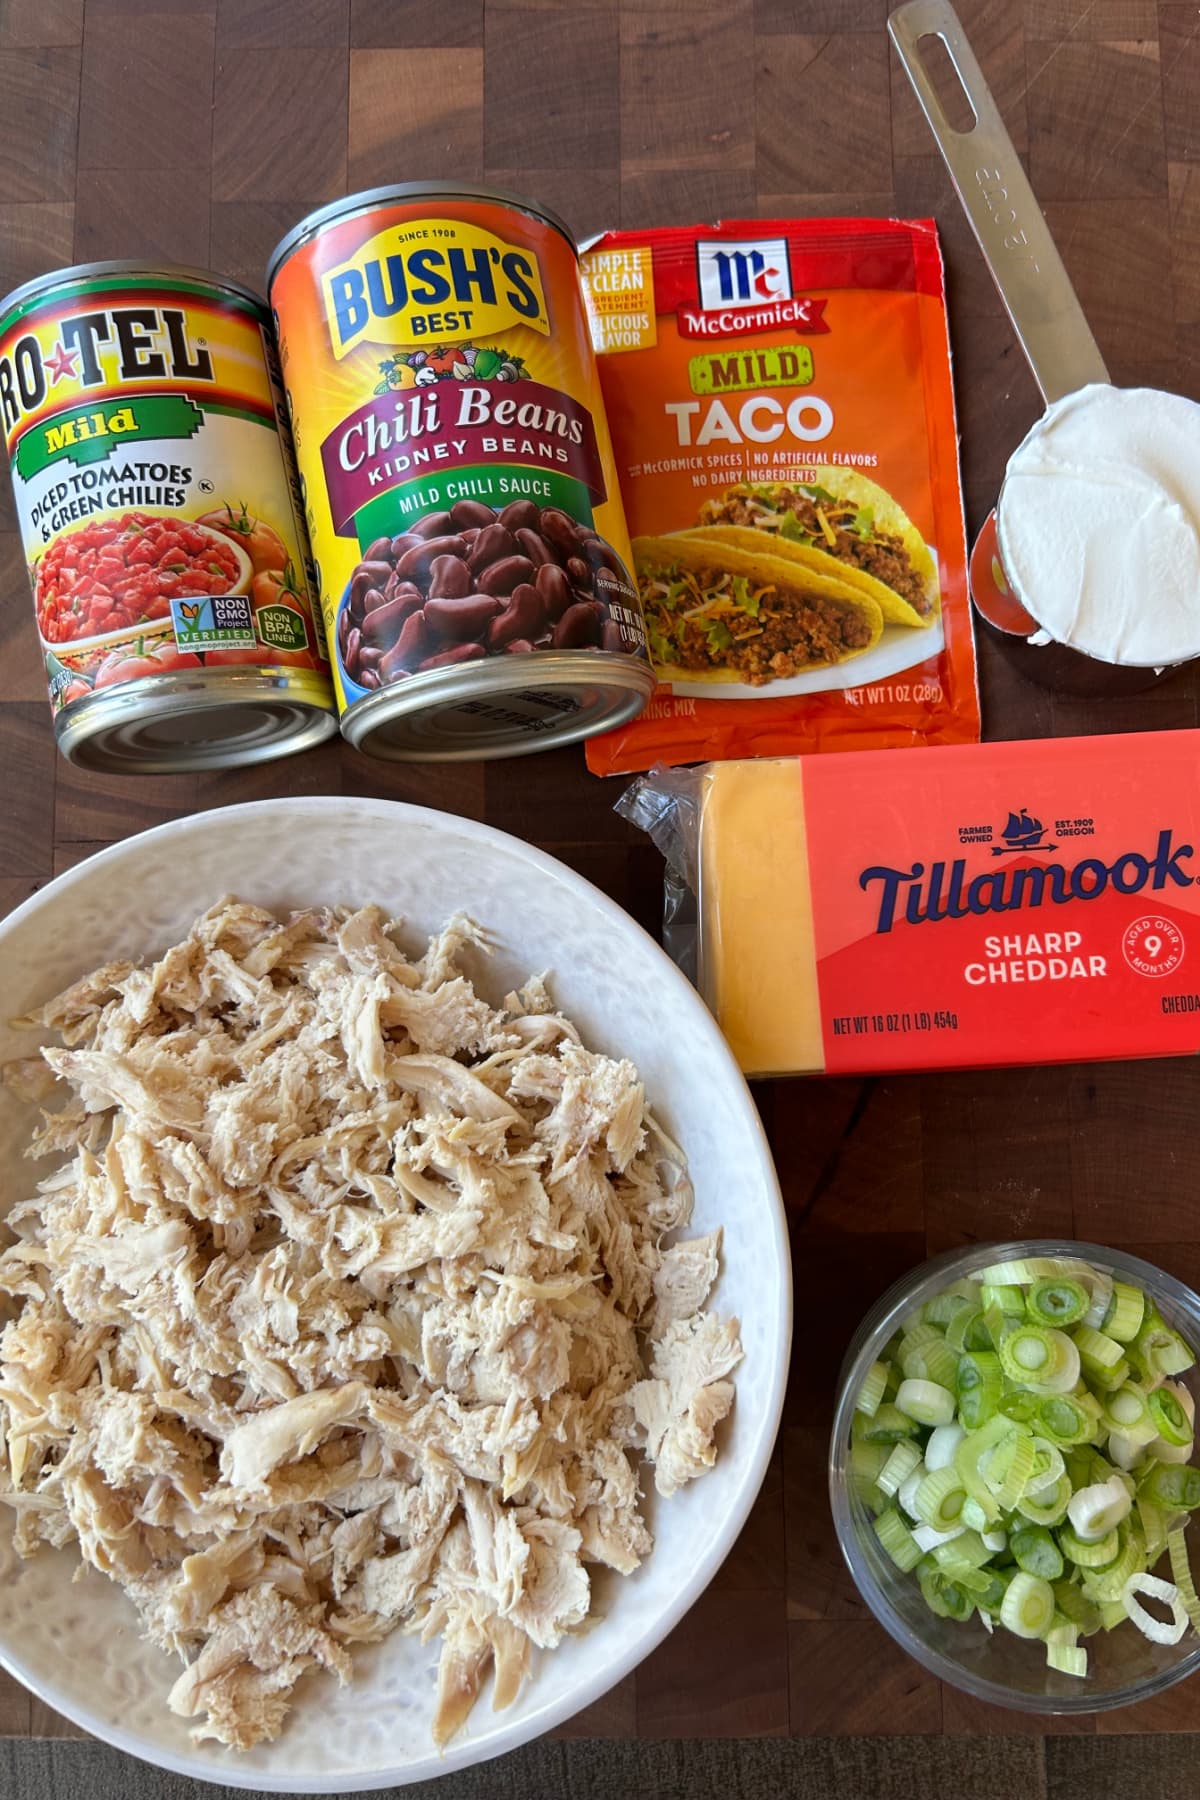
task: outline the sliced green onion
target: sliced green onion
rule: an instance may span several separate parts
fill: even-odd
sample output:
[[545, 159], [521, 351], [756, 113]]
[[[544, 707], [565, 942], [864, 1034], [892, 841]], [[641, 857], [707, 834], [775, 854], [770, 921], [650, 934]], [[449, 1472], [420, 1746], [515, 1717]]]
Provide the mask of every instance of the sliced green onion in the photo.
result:
[[1018, 1326], [999, 1344], [998, 1351], [1004, 1374], [1008, 1380], [1041, 1393], [1065, 1393], [1074, 1387], [1079, 1378], [1080, 1358], [1075, 1345], [1065, 1333], [1056, 1329], [1026, 1323]]
[[1048, 1667], [1060, 1673], [1082, 1678], [1086, 1676], [1088, 1667], [1088, 1651], [1082, 1647], [1047, 1643], [1047, 1661]]
[[1033, 1442], [1035, 1456], [1034, 1467], [1027, 1484], [1026, 1495], [1036, 1499], [1043, 1489], [1054, 1488], [1065, 1471], [1064, 1457], [1058, 1447], [1046, 1439], [1035, 1436]]
[[1090, 1303], [1088, 1291], [1080, 1282], [1064, 1278], [1038, 1280], [1030, 1287], [1025, 1303], [1029, 1319], [1036, 1324], [1061, 1328], [1073, 1324], [1082, 1319]]
[[1021, 1286], [985, 1283], [980, 1288], [980, 1302], [985, 1314], [991, 1311], [1012, 1316], [1018, 1319], [1024, 1318], [1026, 1311], [1026, 1300]]
[[969, 1495], [964, 1503], [961, 1516], [964, 1524], [969, 1528], [981, 1533], [988, 1529], [991, 1522], [982, 1505]]
[[989, 1562], [991, 1554], [979, 1533], [972, 1530], [965, 1530], [951, 1541], [933, 1552], [935, 1561], [949, 1571], [978, 1570]]
[[854, 1490], [864, 1502], [869, 1503], [869, 1496], [875, 1492], [878, 1477], [890, 1454], [888, 1446], [858, 1442], [852, 1442], [849, 1455], [850, 1482]]
[[1041, 1396], [1026, 1388], [1011, 1388], [1003, 1394], [999, 1403], [999, 1410], [1016, 1423], [1030, 1423], [1036, 1418]]
[[1200, 1509], [1200, 1469], [1186, 1465], [1157, 1466], [1150, 1471], [1142, 1490], [1153, 1503], [1173, 1512]]
[[1096, 1605], [1073, 1578], [1054, 1582], [1053, 1589], [1057, 1611], [1064, 1615], [1077, 1628], [1081, 1635], [1090, 1635], [1099, 1630], [1101, 1626], [1100, 1614]]
[[1009, 1549], [1019, 1569], [1052, 1582], [1062, 1576], [1064, 1567], [1063, 1557], [1049, 1531], [1044, 1527], [1028, 1524], [1010, 1534]]
[[1127, 1381], [1112, 1393], [1106, 1394], [1102, 1403], [1104, 1423], [1110, 1432], [1116, 1432], [1135, 1444], [1148, 1444], [1157, 1434], [1147, 1394], [1139, 1384]]
[[1142, 1494], [1135, 1504], [1145, 1546], [1147, 1566], [1152, 1568], [1169, 1543], [1169, 1536], [1166, 1513]]
[[915, 1519], [916, 1515], [914, 1511], [915, 1495], [927, 1471], [926, 1465], [922, 1462], [906, 1479], [897, 1491], [896, 1498], [899, 1505], [909, 1517]]
[[1072, 1271], [1078, 1264], [1067, 1264], [1057, 1259], [1047, 1258], [1031, 1258], [991, 1265], [976, 1272], [975, 1279], [984, 1285], [1005, 1286], [1027, 1286], [1037, 1280], [1054, 1278], [1065, 1272]]
[[1004, 1597], [1000, 1613], [1000, 1622], [1009, 1631], [1023, 1638], [1033, 1639], [1042, 1637], [1052, 1624], [1055, 1608], [1053, 1591], [1049, 1582], [1027, 1572], [1021, 1572], [1014, 1576]]
[[1009, 1435], [979, 1465], [986, 1483], [1000, 1507], [1008, 1512], [1014, 1508], [1023, 1496], [1034, 1468], [1036, 1455], [1032, 1437], [1024, 1428], [1014, 1427]]
[[958, 1447], [966, 1435], [965, 1427], [959, 1423], [952, 1423], [934, 1428], [925, 1446], [925, 1466], [931, 1472], [952, 1464]]
[[974, 1283], [964, 1280], [934, 1296], [923, 1306], [921, 1314], [923, 1321], [945, 1327], [962, 1308], [977, 1305], [975, 1297], [976, 1291]]
[[1132, 1372], [1130, 1363], [1123, 1357], [1109, 1369], [1091, 1371], [1088, 1378], [1092, 1386], [1102, 1395], [1115, 1391], [1129, 1381]]
[[1099, 1604], [1124, 1598], [1124, 1589], [1130, 1576], [1143, 1572], [1146, 1566], [1144, 1551], [1137, 1539], [1130, 1535], [1125, 1538], [1117, 1557], [1111, 1564], [1101, 1568], [1091, 1568], [1084, 1571], [1082, 1580], [1085, 1591]]
[[1145, 1298], [1139, 1290], [1121, 1282], [1114, 1282], [1110, 1301], [1100, 1327], [1108, 1336], [1123, 1344], [1132, 1342], [1142, 1327], [1145, 1310]]
[[895, 1404], [901, 1413], [923, 1425], [934, 1426], [952, 1423], [955, 1415], [955, 1394], [948, 1389], [931, 1381], [905, 1378], [898, 1389]]
[[1075, 1329], [1074, 1340], [1085, 1375], [1102, 1374], [1116, 1367], [1122, 1359], [1122, 1346], [1101, 1332], [1084, 1324]]
[[1114, 1287], [1113, 1278], [1107, 1271], [1089, 1266], [1083, 1278], [1090, 1289], [1090, 1303], [1082, 1322], [1094, 1328], [1104, 1330], [1109, 1311]]
[[1113, 1562], [1121, 1552], [1119, 1535], [1115, 1528], [1105, 1537], [1096, 1541], [1090, 1541], [1079, 1538], [1072, 1530], [1065, 1526], [1058, 1529], [1057, 1540], [1060, 1549], [1066, 1558], [1081, 1568], [1102, 1567]]
[[1064, 1471], [1052, 1488], [1040, 1488], [1032, 1495], [1027, 1491], [1017, 1503], [1017, 1512], [1030, 1522], [1048, 1527], [1057, 1526], [1067, 1515], [1068, 1506], [1073, 1490], [1069, 1475]]
[[1148, 1386], [1158, 1379], [1183, 1373], [1196, 1359], [1179, 1334], [1166, 1325], [1155, 1309], [1148, 1309], [1146, 1318], [1136, 1337], [1127, 1347], [1126, 1355]]
[[1166, 1539], [1172, 1573], [1182, 1603], [1195, 1632], [1200, 1635], [1200, 1604], [1191, 1571], [1184, 1530], [1179, 1526], [1167, 1532]]
[[861, 1385], [856, 1403], [856, 1411], [868, 1418], [874, 1417], [883, 1399], [886, 1388], [888, 1375], [888, 1365], [876, 1360], [871, 1366]]
[[997, 1411], [1003, 1392], [1004, 1382], [1000, 1356], [993, 1352], [964, 1352], [957, 1361], [956, 1378], [959, 1419], [967, 1430], [976, 1430]]
[[1000, 1507], [982, 1472], [981, 1461], [1008, 1435], [1019, 1429], [1002, 1414], [998, 1414], [977, 1430], [968, 1434], [956, 1451], [955, 1466], [961, 1476], [968, 1495], [982, 1513], [985, 1525], [993, 1524], [1000, 1519]]
[[918, 1580], [925, 1603], [935, 1615], [966, 1622], [975, 1610], [975, 1599], [967, 1588], [949, 1577], [933, 1562], [921, 1564], [918, 1570]]
[[[1188, 1614], [1175, 1585], [1145, 1573], [1134, 1573], [1127, 1581], [1121, 1597], [1127, 1615], [1147, 1639], [1157, 1644], [1170, 1645], [1178, 1643], [1188, 1628]], [[1170, 1607], [1173, 1616], [1170, 1624], [1156, 1619], [1141, 1606], [1137, 1598], [1139, 1594], [1162, 1601]]]
[[1117, 1525], [1128, 1516], [1132, 1505], [1131, 1495], [1115, 1473], [1111, 1480], [1085, 1487], [1074, 1494], [1069, 1504], [1068, 1513], [1073, 1530], [1077, 1537], [1087, 1543], [1094, 1543], [1106, 1538]]
[[1106, 1447], [1109, 1457], [1116, 1466], [1123, 1471], [1132, 1470], [1136, 1465], [1140, 1466], [1148, 1453], [1148, 1447], [1145, 1440], [1126, 1436], [1122, 1432], [1110, 1431]]
[[930, 1343], [944, 1342], [944, 1333], [942, 1329], [924, 1320], [918, 1320], [907, 1327], [901, 1338], [894, 1357], [906, 1375], [910, 1372], [905, 1365], [908, 1359]]
[[874, 1522], [874, 1531], [882, 1547], [896, 1566], [906, 1572], [914, 1568], [921, 1559], [922, 1552], [895, 1507], [890, 1507]]
[[1153, 1435], [1163, 1438], [1168, 1444], [1177, 1447], [1191, 1443], [1193, 1436], [1193, 1423], [1175, 1390], [1169, 1383], [1154, 1390], [1145, 1399], [1155, 1430]]
[[914, 1507], [919, 1519], [941, 1532], [958, 1525], [966, 1495], [962, 1479], [954, 1466], [950, 1465], [926, 1475], [915, 1495]]
[[878, 1407], [874, 1415], [867, 1420], [860, 1412], [855, 1427], [860, 1442], [893, 1444], [905, 1438], [916, 1436], [919, 1428], [916, 1420], [903, 1412], [893, 1403], [883, 1402]]
[[[1191, 1349], [1140, 1290], [1077, 1258], [1029, 1258], [991, 1266], [907, 1312], [861, 1384], [850, 1430], [848, 1477], [855, 1496], [872, 1514], [880, 1547], [902, 1571], [915, 1571], [925, 1602], [942, 1618], [980, 1621], [989, 1633], [997, 1620], [1019, 1635], [1044, 1637], [1049, 1668], [1079, 1679], [1089, 1667], [1080, 1637], [1115, 1628], [1131, 1615], [1156, 1641], [1176, 1641], [1181, 1611], [1200, 1628], [1200, 1603], [1187, 1560], [1180, 1516], [1200, 1507], [1200, 1466], [1194, 1466], [1194, 1401], [1177, 1376], [1194, 1361]], [[1170, 1622], [1155, 1621], [1138, 1602], [1138, 1594], [1173, 1600]], [[1175, 1584], [1157, 1584], [1149, 1572], [1167, 1549]]]
[[927, 1556], [955, 1541], [963, 1532], [964, 1528], [960, 1526], [947, 1530], [941, 1530], [917, 1521], [911, 1528], [913, 1537], [923, 1554]]
[[946, 1343], [957, 1355], [968, 1349], [991, 1349], [991, 1339], [984, 1322], [982, 1309], [976, 1305], [957, 1312], [946, 1326]]
[[890, 1498], [894, 1496], [901, 1485], [922, 1463], [921, 1451], [912, 1440], [904, 1440], [893, 1447], [876, 1479], [876, 1484], [882, 1493]]

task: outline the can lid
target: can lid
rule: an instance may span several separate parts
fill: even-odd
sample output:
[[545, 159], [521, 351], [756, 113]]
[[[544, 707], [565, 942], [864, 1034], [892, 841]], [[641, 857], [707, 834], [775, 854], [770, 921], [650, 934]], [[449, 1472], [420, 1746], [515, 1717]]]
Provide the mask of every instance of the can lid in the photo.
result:
[[639, 714], [654, 690], [655, 677], [643, 658], [609, 652], [580, 650], [557, 652], [546, 650], [467, 663], [417, 675], [382, 689], [353, 704], [342, 716], [342, 733], [355, 747], [381, 758], [399, 761], [461, 761], [518, 756], [569, 744], [624, 723]]
[[182, 671], [138, 678], [73, 701], [55, 722], [59, 747], [71, 762], [91, 770], [155, 774], [216, 769], [266, 761], [314, 746], [336, 734], [336, 718], [329, 680], [317, 672], [292, 668]]
[[343, 197], [309, 213], [280, 240], [268, 260], [266, 278], [268, 290], [282, 264], [303, 244], [331, 223], [391, 202], [412, 202], [425, 199], [493, 202], [509, 206], [542, 221], [561, 234], [577, 255], [575, 236], [566, 223], [555, 211], [509, 190], [480, 185], [415, 181], [371, 189]]
[[147, 259], [126, 259], [74, 265], [35, 277], [13, 290], [0, 301], [0, 329], [9, 323], [8, 314], [18, 310], [39, 297], [61, 287], [110, 276], [143, 276], [152, 280], [168, 281], [181, 279], [232, 295], [253, 305], [256, 310], [265, 314], [269, 311], [263, 295], [242, 283], [209, 271], [184, 265], [156, 264]]

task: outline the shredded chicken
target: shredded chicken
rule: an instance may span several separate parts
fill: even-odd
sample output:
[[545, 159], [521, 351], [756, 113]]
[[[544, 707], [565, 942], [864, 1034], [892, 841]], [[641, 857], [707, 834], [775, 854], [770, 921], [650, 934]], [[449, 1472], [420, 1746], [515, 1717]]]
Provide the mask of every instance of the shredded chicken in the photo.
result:
[[536, 978], [496, 1010], [476, 992], [463, 966], [487, 941], [472, 922], [456, 918], [412, 961], [380, 910], [308, 909], [285, 920], [229, 898], [199, 917], [187, 939], [150, 965], [110, 964], [75, 983], [26, 1022], [63, 1040], [5, 1071], [13, 1089], [44, 1108], [30, 1155], [67, 1157], [8, 1213], [10, 1244], [0, 1255], [1, 1500], [14, 1510], [17, 1552], [74, 1543], [84, 1561], [123, 1585], [151, 1639], [184, 1659], [168, 1703], [204, 1736], [241, 1749], [279, 1735], [300, 1674], [317, 1667], [349, 1679], [352, 1647], [399, 1629], [442, 1641], [432, 1736], [442, 1744], [464, 1724], [490, 1671], [496, 1709], [517, 1697], [536, 1649], [551, 1649], [590, 1615], [590, 1563], [630, 1574], [653, 1547], [638, 1495], [641, 1457], [665, 1496], [712, 1465], [741, 1350], [737, 1323], [703, 1310], [718, 1272], [720, 1233], [666, 1244], [692, 1212], [682, 1155], [655, 1122], [632, 1064], [588, 1051]]

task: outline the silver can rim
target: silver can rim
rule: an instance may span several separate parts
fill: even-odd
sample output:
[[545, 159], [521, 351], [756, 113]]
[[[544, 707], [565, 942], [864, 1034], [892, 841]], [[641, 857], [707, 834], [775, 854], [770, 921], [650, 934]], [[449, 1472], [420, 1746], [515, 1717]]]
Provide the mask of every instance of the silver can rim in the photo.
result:
[[[77, 766], [149, 774], [234, 767], [286, 757], [337, 734], [336, 702], [328, 675], [322, 671], [266, 665], [256, 668], [166, 672], [113, 686], [78, 703], [80, 712], [67, 708], [54, 723], [55, 737], [60, 753]], [[305, 722], [286, 734], [254, 745], [230, 735], [225, 753], [199, 759], [182, 746], [175, 757], [148, 753], [140, 758], [89, 757], [86, 749], [107, 731], [153, 721], [176, 712], [207, 716], [249, 705], [305, 717]]]
[[[501, 658], [449, 668], [368, 694], [340, 713], [341, 733], [353, 747], [369, 755], [385, 755], [371, 743], [386, 726], [405, 716], [440, 710], [491, 692], [498, 697], [533, 688], [565, 691], [578, 686], [599, 687], [614, 695], [614, 708], [604, 713], [564, 716], [559, 728], [530, 736], [515, 731], [510, 739], [476, 744], [465, 738], [460, 748], [443, 742], [430, 747], [416, 746], [393, 760], [495, 760], [559, 748], [614, 728], [637, 716], [650, 699], [656, 685], [652, 667], [643, 657], [597, 649], [533, 653], [533, 658]], [[539, 669], [507, 670], [504, 664], [531, 661], [536, 656]], [[625, 711], [617, 700], [623, 694], [630, 705]]]
[[11, 322], [9, 314], [25, 306], [28, 302], [61, 286], [69, 286], [109, 276], [139, 275], [162, 280], [184, 279], [233, 296], [252, 305], [268, 321], [269, 308], [264, 295], [241, 282], [206, 269], [169, 263], [158, 264], [149, 259], [137, 258], [75, 264], [34, 277], [11, 291], [0, 302], [0, 331], [6, 330]]
[[551, 209], [518, 193], [484, 184], [446, 183], [416, 181], [373, 188], [342, 197], [307, 214], [279, 240], [267, 262], [266, 277], [268, 292], [282, 266], [300, 248], [318, 235], [328, 225], [391, 202], [409, 202], [423, 199], [477, 201], [507, 206], [542, 222], [558, 232], [567, 242], [576, 258], [578, 251], [575, 235], [563, 219]]

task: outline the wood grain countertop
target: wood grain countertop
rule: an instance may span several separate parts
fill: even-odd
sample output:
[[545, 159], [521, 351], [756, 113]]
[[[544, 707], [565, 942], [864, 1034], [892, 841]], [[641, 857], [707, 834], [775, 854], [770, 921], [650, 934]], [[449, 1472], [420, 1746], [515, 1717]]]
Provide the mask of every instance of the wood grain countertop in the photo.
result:
[[[357, 188], [415, 177], [481, 179], [544, 199], [579, 231], [721, 217], [858, 213], [936, 216], [946, 251], [969, 538], [992, 504], [1007, 455], [1040, 410], [1037, 392], [885, 33], [886, 0], [486, 0], [0, 0], [0, 290], [68, 262], [140, 255], [213, 268], [261, 287], [268, 250], [307, 209]], [[756, 1090], [788, 1201], [799, 1303], [793, 1373], [777, 1455], [749, 1527], [717, 1579], [668, 1642], [566, 1734], [610, 1737], [1149, 1732], [1200, 1729], [1200, 1686], [1187, 1683], [1146, 1705], [1093, 1719], [1047, 1720], [999, 1713], [945, 1688], [897, 1650], [858, 1600], [837, 1551], [824, 1494], [826, 1439], [837, 1356], [862, 1312], [892, 1278], [933, 1252], [974, 1238], [1062, 1234], [1133, 1248], [1200, 1286], [1200, 1061], [1175, 1061], [761, 1086]], [[1168, 387], [1200, 400], [1200, 12], [1196, 5], [1124, 0], [962, 0], [961, 13], [1116, 382]], [[102, 846], [190, 811], [286, 792], [378, 794], [449, 809], [528, 838], [581, 871], [654, 930], [662, 891], [658, 854], [612, 811], [621, 785], [588, 777], [577, 749], [491, 765], [387, 767], [337, 742], [292, 760], [226, 774], [133, 779], [79, 773], [56, 753], [7, 480], [0, 491], [0, 909]], [[1100, 703], [1055, 698], [1027, 683], [981, 646], [986, 735], [1020, 737], [1196, 725], [1200, 676], [1178, 677], [1147, 696]], [[0, 1675], [0, 1733], [54, 1736], [75, 1730]]]

